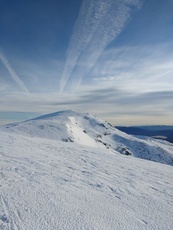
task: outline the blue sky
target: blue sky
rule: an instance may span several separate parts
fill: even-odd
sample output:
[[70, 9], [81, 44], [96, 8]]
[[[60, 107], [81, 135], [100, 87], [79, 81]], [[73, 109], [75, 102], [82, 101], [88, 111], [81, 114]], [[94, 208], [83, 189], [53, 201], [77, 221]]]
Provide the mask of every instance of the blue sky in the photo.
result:
[[88, 112], [107, 120], [116, 125], [130, 125], [173, 124], [173, 40], [173, 0], [77, 0], [73, 1], [65, 0], [40, 0], [36, 1], [28, 0], [24, 1], [1, 0], [0, 7], [0, 124], [26, 119], [37, 115], [61, 110], [72, 109], [82, 112]]

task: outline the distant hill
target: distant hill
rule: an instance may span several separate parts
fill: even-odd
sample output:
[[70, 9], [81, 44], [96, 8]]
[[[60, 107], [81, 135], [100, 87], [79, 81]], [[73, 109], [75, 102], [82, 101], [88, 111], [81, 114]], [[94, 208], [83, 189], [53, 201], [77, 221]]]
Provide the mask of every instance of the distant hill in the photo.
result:
[[[58, 142], [69, 142], [75, 145], [79, 145], [97, 148], [98, 150], [106, 149], [110, 152], [126, 155], [130, 155], [135, 157], [153, 161], [171, 165], [173, 165], [173, 144], [163, 140], [157, 140], [146, 136], [135, 136], [129, 135], [113, 127], [112, 125], [89, 114], [75, 112], [75, 111], [67, 110], [69, 111], [64, 111], [56, 112], [52, 114], [48, 114], [29, 120], [22, 122], [6, 125], [0, 127], [0, 131], [4, 131], [11, 134], [35, 138], [54, 140]], [[155, 131], [151, 136], [158, 135]]]
[[163, 139], [173, 143], [173, 126], [132, 126], [128, 127], [124, 126], [116, 126], [116, 128], [128, 134], [134, 135], [138, 135], [147, 136], [159, 139]]
[[[173, 210], [173, 143], [144, 136], [132, 136], [116, 129], [107, 123], [87, 114], [81, 114], [69, 111], [50, 114], [31, 120], [4, 126], [0, 126], [0, 230], [99, 230], [172, 230], [173, 222], [172, 214]], [[122, 156], [131, 153], [131, 156]]]

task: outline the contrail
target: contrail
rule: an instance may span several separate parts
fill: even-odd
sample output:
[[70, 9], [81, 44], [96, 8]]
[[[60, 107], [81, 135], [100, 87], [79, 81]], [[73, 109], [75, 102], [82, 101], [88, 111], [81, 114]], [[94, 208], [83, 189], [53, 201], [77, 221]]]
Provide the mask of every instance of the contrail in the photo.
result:
[[75, 23], [73, 33], [69, 45], [67, 52], [67, 57], [60, 85], [60, 92], [62, 92], [68, 81], [70, 79], [73, 84], [74, 88], [79, 85], [83, 78], [87, 76], [96, 63], [98, 59], [106, 47], [119, 35], [126, 25], [134, 9], [140, 9], [142, 5], [142, 0], [83, 0], [79, 13], [78, 17]]
[[11, 77], [20, 88], [21, 90], [26, 92], [29, 93], [29, 91], [22, 81], [19, 77], [15, 72], [11, 65], [9, 63], [7, 59], [3, 53], [2, 52], [1, 50], [0, 55], [0, 59], [10, 74]]

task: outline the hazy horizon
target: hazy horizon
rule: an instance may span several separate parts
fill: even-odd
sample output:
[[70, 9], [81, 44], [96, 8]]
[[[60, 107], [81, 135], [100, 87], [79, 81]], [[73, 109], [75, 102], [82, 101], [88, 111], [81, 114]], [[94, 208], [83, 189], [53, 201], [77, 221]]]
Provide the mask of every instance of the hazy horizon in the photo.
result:
[[[151, 119], [151, 117], [146, 120], [146, 123], [141, 123], [147, 118], [145, 117], [142, 121], [140, 118], [136, 117], [136, 120], [131, 120], [130, 120], [128, 116], [126, 117], [124, 117], [124, 123], [122, 117], [120, 120], [118, 117], [116, 121], [116, 117], [102, 117], [95, 114], [91, 114], [96, 116], [98, 116], [97, 117], [106, 121], [110, 123], [115, 126], [155, 126], [173, 126], [171, 125], [173, 124], [164, 122], [164, 124], [154, 122], [154, 117], [152, 123], [150, 123]], [[49, 113], [23, 112], [0, 112], [0, 118], [1, 116], [0, 122], [0, 126], [3, 125], [5, 125], [17, 122], [21, 122], [38, 117]], [[81, 111], [81, 113], [87, 113], [87, 111]], [[59, 112], [57, 111], [52, 111], [55, 112]], [[77, 112], [79, 112], [78, 110]], [[134, 119], [134, 117], [132, 118]]]

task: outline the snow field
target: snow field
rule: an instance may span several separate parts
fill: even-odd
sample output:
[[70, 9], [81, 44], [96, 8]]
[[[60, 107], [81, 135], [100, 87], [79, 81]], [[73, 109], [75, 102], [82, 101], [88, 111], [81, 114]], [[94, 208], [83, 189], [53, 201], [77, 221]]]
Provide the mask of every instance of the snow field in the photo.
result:
[[94, 147], [100, 149], [106, 149], [111, 151], [117, 153], [125, 155], [129, 155], [140, 158], [171, 165], [173, 166], [173, 144], [166, 141], [153, 139], [148, 137], [140, 137], [129, 135], [118, 130], [106, 122], [99, 119], [91, 115], [87, 114], [79, 113], [72, 111], [63, 111], [55, 113], [46, 115], [30, 120], [0, 127], [0, 130], [8, 133], [12, 133], [36, 138], [46, 138], [52, 140], [67, 142], [72, 142], [79, 145]]
[[81, 146], [75, 143], [65, 143], [61, 141], [32, 137], [18, 135], [0, 131], [0, 217], [0, 229], [6, 230], [9, 229], [19, 230], [28, 229], [32, 230], [59, 229], [69, 230], [74, 229], [96, 229], [100, 230], [117, 229], [130, 229], [135, 230], [139, 229], [143, 230], [150, 229], [171, 230], [173, 225], [173, 185], [172, 181], [173, 167], [128, 156], [117, 154], [111, 151], [85, 146]]

